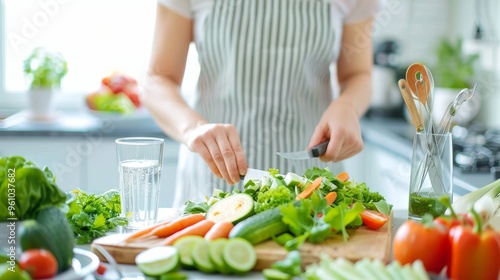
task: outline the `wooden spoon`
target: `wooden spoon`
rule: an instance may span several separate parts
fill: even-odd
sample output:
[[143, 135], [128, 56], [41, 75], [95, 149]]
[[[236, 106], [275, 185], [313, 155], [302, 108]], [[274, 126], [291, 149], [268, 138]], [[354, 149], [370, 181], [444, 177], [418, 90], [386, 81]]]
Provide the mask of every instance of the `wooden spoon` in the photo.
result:
[[427, 98], [431, 91], [430, 83], [426, 67], [422, 64], [418, 63], [414, 63], [408, 67], [406, 74], [406, 80], [409, 87], [414, 94], [420, 101], [426, 107]]
[[403, 79], [399, 79], [398, 84], [399, 88], [405, 103], [409, 111], [411, 119], [418, 132], [420, 132], [423, 130], [423, 126], [421, 118], [419, 113], [417, 109], [409, 87], [408, 88], [407, 82]]

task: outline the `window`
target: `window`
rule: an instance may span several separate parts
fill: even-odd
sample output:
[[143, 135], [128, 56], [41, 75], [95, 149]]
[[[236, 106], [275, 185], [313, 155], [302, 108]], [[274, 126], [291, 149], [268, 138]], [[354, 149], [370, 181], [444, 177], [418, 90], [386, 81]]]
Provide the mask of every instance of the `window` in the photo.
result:
[[[103, 76], [113, 71], [121, 71], [140, 79], [144, 76], [149, 59], [154, 27], [157, 0], [3, 0], [0, 5], [0, 108], [20, 106], [18, 101], [23, 99], [28, 86], [23, 73], [23, 61], [35, 47], [42, 46], [62, 53], [68, 63], [68, 73], [62, 82], [61, 88], [68, 103], [83, 104], [81, 96], [97, 89]], [[196, 61], [191, 54], [187, 71], [196, 71]]]

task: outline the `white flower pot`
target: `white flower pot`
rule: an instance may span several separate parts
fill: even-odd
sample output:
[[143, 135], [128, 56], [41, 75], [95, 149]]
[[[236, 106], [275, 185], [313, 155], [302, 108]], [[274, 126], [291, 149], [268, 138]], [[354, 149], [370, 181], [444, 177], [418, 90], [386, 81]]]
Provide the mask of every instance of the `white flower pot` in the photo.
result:
[[53, 115], [55, 106], [54, 103], [54, 89], [50, 88], [45, 89], [29, 89], [29, 110], [33, 117], [48, 117]]

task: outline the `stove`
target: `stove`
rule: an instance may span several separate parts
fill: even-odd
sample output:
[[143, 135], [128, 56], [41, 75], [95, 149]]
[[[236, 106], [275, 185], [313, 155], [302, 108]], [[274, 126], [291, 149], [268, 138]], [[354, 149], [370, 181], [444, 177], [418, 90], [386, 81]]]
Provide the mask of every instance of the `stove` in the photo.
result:
[[500, 179], [500, 130], [490, 129], [484, 129], [480, 124], [474, 124], [467, 128], [463, 127], [455, 126], [452, 131], [453, 137], [453, 142], [454, 164], [462, 173], [493, 173], [496, 179]]

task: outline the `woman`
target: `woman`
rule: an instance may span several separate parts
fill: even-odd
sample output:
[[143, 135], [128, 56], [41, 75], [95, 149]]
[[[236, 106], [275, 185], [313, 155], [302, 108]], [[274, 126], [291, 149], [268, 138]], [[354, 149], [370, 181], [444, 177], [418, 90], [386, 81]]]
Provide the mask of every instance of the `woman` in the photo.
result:
[[[249, 167], [260, 169], [277, 168], [283, 173], [290, 171], [300, 173], [313, 166], [326, 167], [326, 162], [335, 163], [359, 153], [363, 146], [359, 124], [359, 119], [368, 108], [370, 100], [372, 55], [370, 31], [372, 14], [381, 7], [378, 0], [159, 0], [148, 85], [142, 100], [165, 133], [181, 143], [174, 207], [178, 207], [188, 200], [201, 200], [215, 188], [230, 191]], [[197, 89], [197, 99], [193, 109], [187, 105], [180, 93], [189, 45], [193, 40], [196, 44], [199, 55], [200, 73]], [[275, 155], [279, 151], [298, 151], [318, 144], [327, 139], [331, 139], [326, 152], [319, 160], [291, 161]], [[330, 164], [335, 173], [343, 170], [337, 165]], [[331, 76], [338, 86], [338, 90], [333, 89]]]

